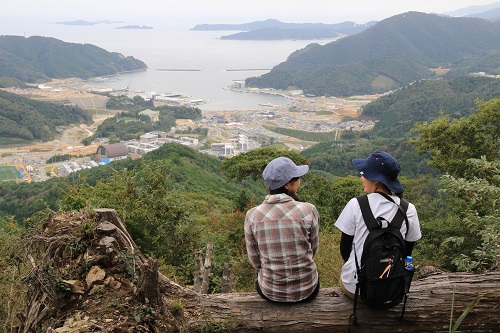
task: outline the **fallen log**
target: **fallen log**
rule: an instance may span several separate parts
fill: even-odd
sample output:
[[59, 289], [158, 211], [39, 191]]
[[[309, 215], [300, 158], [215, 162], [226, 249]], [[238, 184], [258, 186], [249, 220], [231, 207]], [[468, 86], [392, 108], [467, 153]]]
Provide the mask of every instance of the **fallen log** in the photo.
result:
[[[500, 271], [481, 274], [457, 274], [441, 273], [415, 281], [408, 299], [404, 318], [400, 318], [402, 310], [402, 304], [390, 310], [374, 311], [361, 304], [357, 308], [358, 326], [350, 325], [350, 332], [448, 332], [453, 292], [455, 289], [454, 314], [455, 321], [477, 295], [481, 295], [481, 299], [461, 324], [460, 332], [498, 332], [500, 320]], [[349, 318], [353, 311], [353, 302], [344, 295], [339, 288], [323, 288], [313, 302], [297, 305], [275, 304], [261, 299], [256, 293], [202, 296], [200, 303], [211, 319], [220, 322], [225, 322], [230, 331], [239, 332], [264, 331], [269, 332], [349, 332]]]
[[[97, 209], [95, 216], [51, 216], [45, 229], [33, 242], [31, 263], [34, 268], [30, 278], [26, 312], [19, 315], [26, 320], [17, 332], [89, 332], [288, 332], [423, 332], [448, 332], [453, 294], [455, 293], [453, 316], [455, 322], [477, 295], [481, 295], [480, 301], [465, 318], [460, 326], [460, 332], [498, 332], [500, 319], [500, 270], [477, 274], [433, 272], [412, 283], [404, 318], [400, 318], [402, 305], [389, 310], [374, 311], [359, 303], [357, 312], [359, 325], [349, 324], [353, 303], [337, 288], [323, 288], [312, 302], [297, 305], [270, 303], [254, 293], [199, 294], [175, 283], [156, 271], [157, 265], [152, 258], [144, 258], [113, 209]], [[66, 258], [60, 244], [50, 244], [63, 240], [57, 228], [77, 237], [75, 229], [83, 229], [77, 223], [89, 223], [92, 219], [97, 225], [94, 239], [89, 239], [87, 251], [76, 259]], [[83, 290], [58, 298], [56, 293], [52, 291], [42, 269], [42, 263], [50, 262], [55, 269], [57, 264], [67, 272], [79, 272], [77, 276], [67, 276], [65, 281], [82, 281]], [[93, 282], [92, 290], [85, 284], [86, 266], [98, 266], [106, 272], [106, 277]], [[76, 324], [81, 325], [81, 330], [74, 330]], [[72, 241], [64, 238], [64, 244]], [[130, 268], [131, 263], [134, 269], [132, 274]], [[43, 255], [34, 253], [41, 250]], [[91, 247], [100, 244], [97, 249]], [[88, 261], [82, 266], [82, 260]]]

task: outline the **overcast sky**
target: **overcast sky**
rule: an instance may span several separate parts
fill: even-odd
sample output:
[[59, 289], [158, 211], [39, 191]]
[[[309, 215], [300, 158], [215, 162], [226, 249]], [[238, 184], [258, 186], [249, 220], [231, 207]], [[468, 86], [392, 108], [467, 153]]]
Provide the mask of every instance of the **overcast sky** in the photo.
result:
[[139, 24], [147, 24], [161, 20], [194, 22], [199, 23], [240, 23], [273, 18], [286, 22], [311, 22], [334, 23], [345, 21], [353, 21], [357, 23], [363, 23], [374, 20], [380, 20], [403, 12], [412, 11], [443, 13], [474, 5], [482, 5], [494, 3], [499, 0], [344, 0], [340, 1], [332, 0], [140, 0], [136, 1], [120, 0], [0, 0], [0, 18], [17, 19], [31, 19], [54, 21], [66, 21], [79, 19], [91, 21], [98, 20], [124, 21]]

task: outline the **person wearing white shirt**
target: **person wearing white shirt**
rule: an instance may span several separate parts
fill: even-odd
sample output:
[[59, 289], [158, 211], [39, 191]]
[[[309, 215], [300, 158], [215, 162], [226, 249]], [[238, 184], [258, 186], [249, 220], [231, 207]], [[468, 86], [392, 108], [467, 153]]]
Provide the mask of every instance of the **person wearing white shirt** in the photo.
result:
[[[391, 221], [398, 210], [398, 206], [403, 196], [404, 188], [397, 178], [401, 169], [396, 159], [385, 151], [375, 151], [366, 159], [359, 158], [351, 160], [356, 169], [360, 172], [364, 190], [368, 195], [369, 205], [374, 217], [381, 217], [387, 221]], [[356, 198], [352, 198], [347, 204], [338, 218], [335, 225], [342, 233], [340, 245], [340, 251], [345, 263], [342, 268], [340, 282], [341, 290], [353, 300], [356, 289], [357, 277], [355, 258], [361, 258], [365, 240], [369, 232], [363, 218], [360, 206]], [[415, 206], [410, 202], [407, 211], [408, 225], [402, 222], [401, 233], [405, 237], [406, 251], [405, 255], [410, 256], [415, 242], [421, 238], [420, 224]]]

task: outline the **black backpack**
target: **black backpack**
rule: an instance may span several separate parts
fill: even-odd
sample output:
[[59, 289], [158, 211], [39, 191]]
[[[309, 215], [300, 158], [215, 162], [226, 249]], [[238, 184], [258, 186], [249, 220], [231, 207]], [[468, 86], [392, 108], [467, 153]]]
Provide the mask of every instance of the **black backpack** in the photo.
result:
[[404, 269], [406, 251], [405, 240], [400, 231], [403, 220], [406, 221], [407, 233], [409, 229], [409, 223], [406, 214], [409, 202], [401, 198], [401, 204], [397, 205], [392, 198], [383, 193], [377, 192], [398, 206], [398, 210], [391, 223], [380, 217], [375, 218], [370, 208], [367, 194], [357, 197], [361, 209], [362, 215], [369, 232], [364, 244], [361, 261], [355, 256], [358, 283], [357, 281], [354, 303], [354, 322], [357, 323], [356, 312], [358, 294], [367, 306], [374, 309], [387, 309], [395, 306], [406, 300], [407, 289]]

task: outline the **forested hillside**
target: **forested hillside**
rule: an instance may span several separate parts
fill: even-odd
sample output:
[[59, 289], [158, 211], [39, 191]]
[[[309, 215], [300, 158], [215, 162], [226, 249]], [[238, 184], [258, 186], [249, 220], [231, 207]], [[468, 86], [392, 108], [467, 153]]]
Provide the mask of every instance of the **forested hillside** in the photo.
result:
[[368, 117], [379, 120], [372, 131], [374, 135], [387, 138], [396, 138], [412, 136], [411, 130], [417, 122], [430, 121], [439, 117], [442, 112], [452, 118], [458, 118], [468, 116], [475, 112], [477, 108], [476, 101], [481, 100], [485, 101], [500, 96], [500, 80], [492, 78], [468, 76], [454, 79], [428, 80], [423, 80], [382, 97], [364, 106], [362, 115]]
[[445, 79], [423, 80], [381, 97], [363, 107], [362, 117], [377, 120], [373, 129], [365, 132], [343, 131], [339, 141], [320, 143], [302, 152], [302, 154], [310, 159], [312, 167], [340, 176], [347, 174], [354, 173], [350, 160], [358, 156], [366, 156], [375, 149], [383, 149], [391, 152], [398, 158], [403, 170], [403, 175], [413, 178], [429, 174], [437, 174], [437, 170], [427, 165], [428, 158], [425, 154], [421, 156], [417, 154], [414, 146], [408, 142], [418, 136], [417, 132], [412, 130], [416, 124], [426, 121], [431, 121], [443, 115], [447, 115], [452, 119], [456, 119], [469, 116], [477, 111], [477, 100], [486, 101], [500, 96], [500, 80], [496, 79], [483, 77], [468, 76], [454, 79]]
[[6, 76], [15, 78], [25, 82], [35, 82], [39, 80], [48, 80], [52, 78], [77, 77], [84, 78], [114, 74], [126, 71], [146, 69], [146, 64], [137, 59], [114, 52], [110, 52], [91, 44], [68, 43], [54, 38], [35, 36], [27, 38], [20, 36], [0, 36], [0, 76]]
[[31, 100], [18, 95], [0, 90], [0, 144], [28, 142], [34, 140], [48, 141], [54, 138], [56, 134], [56, 127], [72, 124], [87, 123], [91, 121], [91, 116], [80, 108], [76, 107], [59, 105]]
[[1, 78], [0, 76], [0, 88], [7, 88], [12, 87], [23, 88], [27, 88], [30, 86], [25, 83], [25, 82], [15, 79], [11, 77], [2, 76]]
[[410, 12], [391, 17], [360, 33], [323, 46], [312, 44], [291, 54], [286, 61], [274, 67], [270, 72], [259, 77], [249, 78], [246, 82], [249, 86], [285, 89], [292, 87], [303, 89], [307, 93], [319, 95], [344, 96], [378, 93], [402, 87], [417, 80], [436, 76], [430, 69], [440, 67], [453, 68], [458, 71], [465, 66], [472, 66], [479, 71], [498, 71], [500, 60], [498, 53], [500, 45], [500, 30], [497, 23], [492, 23], [481, 19], [440, 17], [436, 15]]

